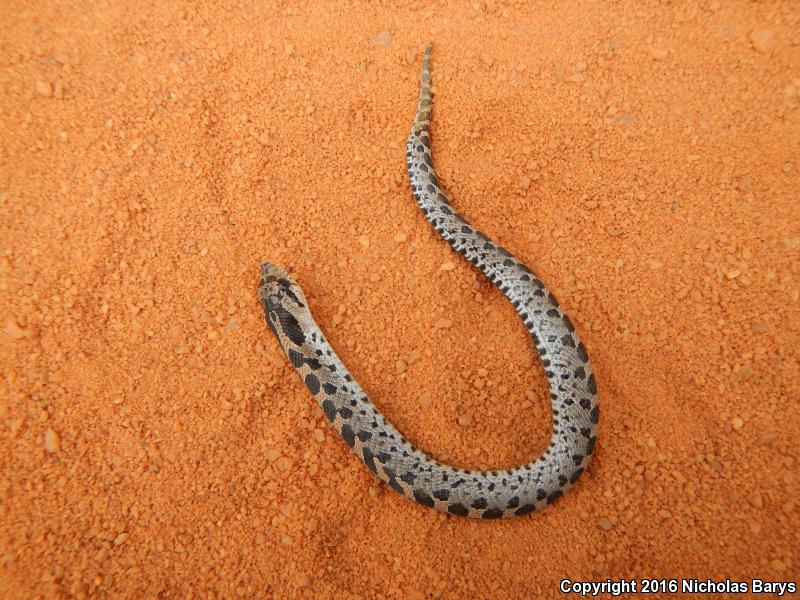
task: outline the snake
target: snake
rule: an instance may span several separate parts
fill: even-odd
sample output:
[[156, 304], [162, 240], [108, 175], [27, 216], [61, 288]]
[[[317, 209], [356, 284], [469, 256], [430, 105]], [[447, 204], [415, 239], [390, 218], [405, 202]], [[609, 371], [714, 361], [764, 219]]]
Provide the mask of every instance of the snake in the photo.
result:
[[591, 461], [598, 434], [599, 410], [596, 380], [584, 344], [554, 295], [525, 264], [478, 229], [457, 212], [444, 193], [435, 173], [431, 148], [430, 123], [432, 100], [430, 65], [431, 44], [424, 50], [418, 106], [406, 147], [408, 175], [413, 196], [425, 218], [451, 247], [479, 270], [508, 298], [532, 338], [549, 384], [552, 416], [552, 430], [549, 446], [529, 464], [499, 470], [471, 470], [442, 463], [416, 447], [381, 413], [339, 358], [311, 314], [305, 293], [284, 268], [266, 261], [261, 265], [258, 292], [266, 321], [290, 363], [327, 418], [353, 453], [379, 478], [391, 488], [416, 503], [451, 515], [479, 519], [498, 519], [526, 515], [553, 503], [574, 485]]

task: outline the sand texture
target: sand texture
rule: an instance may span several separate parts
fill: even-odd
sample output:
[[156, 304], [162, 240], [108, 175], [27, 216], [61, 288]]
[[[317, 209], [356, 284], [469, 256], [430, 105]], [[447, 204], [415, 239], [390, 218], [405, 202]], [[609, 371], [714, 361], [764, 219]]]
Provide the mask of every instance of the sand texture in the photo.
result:
[[[2, 598], [385, 598], [394, 600], [559, 597], [558, 581], [661, 577], [797, 579], [800, 568], [800, 201], [800, 8], [796, 2], [503, 2], [493, 0], [420, 2], [33, 2], [4, 0], [0, 9], [0, 592]], [[339, 439], [296, 376], [265, 324], [256, 293], [262, 260], [283, 264], [296, 277], [333, 346], [376, 404], [411, 441], [441, 461], [472, 468], [500, 468], [528, 461], [548, 444], [551, 414], [544, 372], [523, 327], [498, 290], [441, 240], [413, 203], [405, 167], [405, 142], [415, 110], [422, 48], [433, 41], [433, 151], [440, 180], [460, 213], [527, 263], [561, 300], [590, 352], [601, 398], [601, 433], [591, 468], [565, 497], [542, 512], [509, 521], [476, 522], [447, 516], [409, 502], [378, 481]]]

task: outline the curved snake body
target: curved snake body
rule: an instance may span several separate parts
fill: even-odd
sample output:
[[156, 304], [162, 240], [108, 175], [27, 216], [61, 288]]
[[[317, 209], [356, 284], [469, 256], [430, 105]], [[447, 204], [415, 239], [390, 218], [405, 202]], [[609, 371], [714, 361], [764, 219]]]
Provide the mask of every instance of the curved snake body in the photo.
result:
[[312, 317], [304, 293], [283, 269], [267, 262], [262, 265], [259, 294], [268, 323], [295, 370], [344, 441], [377, 477], [411, 500], [454, 515], [486, 519], [521, 516], [552, 503], [574, 484], [590, 461], [595, 446], [599, 416], [595, 378], [585, 349], [567, 315], [544, 284], [519, 260], [474, 227], [453, 208], [440, 187], [434, 169], [430, 146], [431, 81], [429, 65], [431, 46], [424, 53], [418, 109], [407, 144], [407, 163], [412, 192], [427, 220], [452, 247], [486, 275], [511, 301], [533, 339], [550, 385], [553, 428], [549, 447], [531, 463], [507, 470], [471, 471], [442, 464], [414, 447], [377, 409], [337, 356]]

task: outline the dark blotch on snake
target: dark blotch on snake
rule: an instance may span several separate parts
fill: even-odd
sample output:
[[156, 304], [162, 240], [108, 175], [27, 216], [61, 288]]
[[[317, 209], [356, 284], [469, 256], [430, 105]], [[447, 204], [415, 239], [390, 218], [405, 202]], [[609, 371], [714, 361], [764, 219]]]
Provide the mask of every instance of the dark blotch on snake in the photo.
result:
[[503, 517], [503, 511], [497, 508], [493, 508], [485, 511], [481, 516], [481, 518], [486, 519], [495, 519]]
[[574, 472], [570, 478], [570, 482], [573, 484], [575, 483], [583, 472], [584, 470], [583, 468], [579, 468]]
[[448, 506], [447, 511], [451, 514], [459, 516], [466, 516], [469, 514], [469, 510], [460, 503], [456, 503]]
[[326, 399], [322, 403], [322, 408], [327, 418], [331, 421], [335, 419], [337, 412], [335, 405], [331, 401]]
[[289, 359], [294, 368], [299, 369], [303, 365], [305, 361], [305, 357], [299, 352], [292, 348], [290, 348], [287, 353]]
[[535, 504], [529, 503], [522, 506], [516, 510], [514, 514], [517, 516], [522, 516], [528, 514], [532, 512], [536, 509]]
[[442, 488], [433, 492], [433, 497], [439, 500], [444, 501], [448, 500], [450, 495], [450, 491], [446, 488]]
[[434, 507], [434, 502], [433, 498], [422, 490], [414, 489], [413, 494], [415, 500], [421, 504], [430, 507]]
[[596, 394], [597, 390], [596, 386], [595, 377], [593, 373], [592, 375], [590, 375], [587, 381], [587, 388], [591, 394]]
[[405, 491], [402, 486], [394, 477], [390, 477], [387, 482], [390, 487], [391, 487], [396, 491], [404, 495], [405, 495]]
[[477, 509], [485, 509], [488, 505], [488, 503], [486, 499], [481, 497], [482, 498], [478, 498], [471, 504], [472, 508]]
[[402, 481], [411, 485], [413, 484], [416, 478], [416, 477], [413, 473], [406, 471], [400, 478]]
[[377, 474], [377, 468], [374, 460], [374, 456], [370, 449], [366, 447], [362, 447], [362, 453], [364, 462], [367, 466], [372, 472]]
[[312, 373], [308, 373], [305, 378], [305, 383], [311, 393], [316, 396], [320, 390], [320, 383], [318, 377]]
[[276, 307], [275, 312], [277, 313], [279, 322], [284, 333], [293, 343], [299, 346], [303, 345], [306, 340], [305, 336], [296, 318], [283, 307]]
[[352, 428], [347, 424], [342, 425], [341, 434], [342, 437], [348, 445], [352, 448], [355, 443], [355, 435]]

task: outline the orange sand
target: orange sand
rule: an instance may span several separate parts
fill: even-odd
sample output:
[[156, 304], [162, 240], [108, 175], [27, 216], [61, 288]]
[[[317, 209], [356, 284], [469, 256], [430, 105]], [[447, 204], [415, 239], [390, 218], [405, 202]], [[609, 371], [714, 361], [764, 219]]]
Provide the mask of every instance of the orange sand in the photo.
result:
[[[556, 598], [560, 578], [667, 577], [797, 579], [800, 568], [799, 482], [800, 180], [800, 10], [795, 2], [714, 2], [647, 8], [638, 3], [429, 2], [394, 11], [360, 2], [250, 4], [159, 2], [135, 11], [125, 2], [55, 4], [6, 0], [1, 10], [0, 351], [0, 594], [5, 598], [61, 597]], [[498, 291], [439, 239], [411, 201], [403, 145], [415, 110], [421, 49], [434, 41], [434, 153], [442, 182], [463, 214], [533, 267], [565, 305], [592, 355], [602, 404], [601, 437], [591, 470], [566, 497], [545, 511], [507, 522], [474, 522], [442, 515], [410, 503], [378, 482], [333, 433], [266, 328], [256, 294], [258, 266], [264, 258], [291, 267], [332, 343], [373, 399], [411, 440], [441, 460], [473, 467], [502, 467], [527, 460], [546, 445], [550, 424], [545, 379], [524, 329]]]

